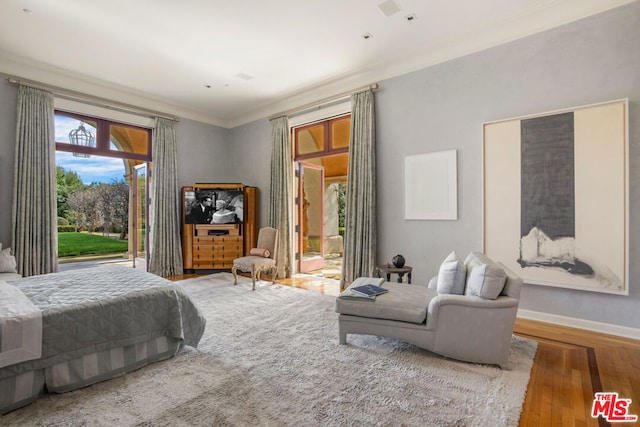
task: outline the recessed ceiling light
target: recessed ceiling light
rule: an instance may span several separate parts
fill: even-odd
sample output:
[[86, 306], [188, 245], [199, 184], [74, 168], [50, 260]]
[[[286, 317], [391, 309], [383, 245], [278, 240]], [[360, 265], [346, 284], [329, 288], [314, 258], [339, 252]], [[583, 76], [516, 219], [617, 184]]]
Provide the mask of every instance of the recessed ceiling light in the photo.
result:
[[366, 40], [371, 39], [373, 37], [372, 34], [368, 33], [366, 33], [361, 36], [361, 37]]
[[205, 84], [204, 87], [209, 89], [213, 87], [212, 86], [211, 84]]
[[237, 76], [238, 77], [244, 80], [248, 80], [246, 81], [253, 79], [253, 77], [245, 73], [241, 72], [242, 73], [238, 73]]
[[27, 8], [23, 8], [22, 11], [27, 14], [32, 14], [33, 12], [32, 10]]
[[417, 15], [416, 17], [415, 13], [412, 13], [412, 14], [405, 16], [404, 19], [408, 22], [409, 22], [413, 21], [417, 19]]

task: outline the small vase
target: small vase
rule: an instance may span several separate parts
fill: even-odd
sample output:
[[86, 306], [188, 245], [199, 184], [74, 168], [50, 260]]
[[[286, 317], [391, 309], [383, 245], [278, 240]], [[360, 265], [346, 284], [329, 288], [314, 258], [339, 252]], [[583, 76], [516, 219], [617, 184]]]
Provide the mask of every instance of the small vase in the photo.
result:
[[398, 254], [392, 258], [392, 264], [397, 268], [401, 268], [403, 267], [405, 263], [405, 259], [402, 255]]

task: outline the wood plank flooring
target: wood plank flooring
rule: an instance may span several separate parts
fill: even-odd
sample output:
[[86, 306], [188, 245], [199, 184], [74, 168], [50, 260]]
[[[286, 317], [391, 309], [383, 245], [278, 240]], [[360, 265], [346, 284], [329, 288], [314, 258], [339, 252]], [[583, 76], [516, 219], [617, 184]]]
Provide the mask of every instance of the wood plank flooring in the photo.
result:
[[[523, 427], [534, 426], [602, 426], [611, 425], [601, 417], [596, 419], [590, 417], [595, 392], [618, 392], [619, 398], [631, 399], [629, 414], [640, 416], [640, 341], [519, 318], [516, 322], [514, 333], [518, 335], [538, 342], [538, 348], [534, 362], [519, 425]], [[295, 278], [277, 281], [286, 285], [334, 296], [340, 291], [334, 283], [322, 284], [320, 278]], [[174, 280], [181, 280], [198, 275], [186, 275], [170, 278]], [[639, 423], [622, 423], [622, 425], [640, 425]]]
[[640, 341], [578, 329], [523, 319], [517, 319], [514, 332], [523, 337], [536, 340], [539, 344], [520, 421], [520, 426], [591, 426], [610, 425], [602, 417], [595, 419], [590, 416], [595, 392], [617, 392], [620, 398], [631, 399], [629, 414], [640, 416]]

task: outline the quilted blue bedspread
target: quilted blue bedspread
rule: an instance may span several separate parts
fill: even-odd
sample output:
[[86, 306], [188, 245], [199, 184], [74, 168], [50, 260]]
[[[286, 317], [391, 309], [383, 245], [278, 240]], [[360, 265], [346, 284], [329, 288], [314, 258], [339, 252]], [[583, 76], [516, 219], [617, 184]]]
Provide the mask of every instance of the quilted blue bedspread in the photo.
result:
[[24, 362], [0, 369], [0, 379], [26, 371], [45, 367], [91, 353], [142, 342], [158, 337], [165, 336], [181, 340], [184, 345], [197, 346], [205, 327], [205, 320], [197, 306], [191, 298], [180, 286], [153, 274], [127, 267], [105, 266], [29, 277], [7, 281], [11, 285], [18, 287], [42, 312], [43, 331], [42, 336], [42, 357], [38, 360]]

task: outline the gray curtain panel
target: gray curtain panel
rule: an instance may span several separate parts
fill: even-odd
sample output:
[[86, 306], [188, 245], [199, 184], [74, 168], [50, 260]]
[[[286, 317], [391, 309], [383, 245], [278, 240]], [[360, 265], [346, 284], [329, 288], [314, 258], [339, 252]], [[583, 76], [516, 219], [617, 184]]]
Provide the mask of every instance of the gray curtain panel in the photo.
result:
[[372, 90], [353, 94], [351, 98], [352, 110], [351, 133], [350, 139], [346, 202], [345, 235], [345, 244], [341, 288], [359, 277], [372, 275], [375, 264], [377, 244], [376, 197], [376, 162], [374, 98]]
[[151, 219], [150, 254], [150, 272], [163, 277], [183, 274], [183, 267], [180, 225], [180, 215], [181, 209], [177, 173], [177, 150], [174, 126], [175, 122], [169, 119], [157, 118], [153, 135], [153, 161], [151, 177], [151, 200], [150, 215]]
[[58, 271], [57, 230], [57, 211], [55, 157], [54, 102], [53, 94], [37, 89], [19, 85], [18, 91], [15, 158], [14, 167], [14, 182], [12, 212], [12, 245], [17, 261], [17, 272], [25, 276], [29, 276], [54, 272]]
[[277, 263], [278, 276], [282, 278], [291, 276], [292, 269], [291, 258], [291, 243], [290, 239], [291, 221], [292, 177], [292, 162], [289, 135], [288, 119], [284, 117], [279, 117], [272, 120], [272, 138], [271, 161], [269, 219], [269, 225], [279, 231], [278, 247], [276, 263]]

